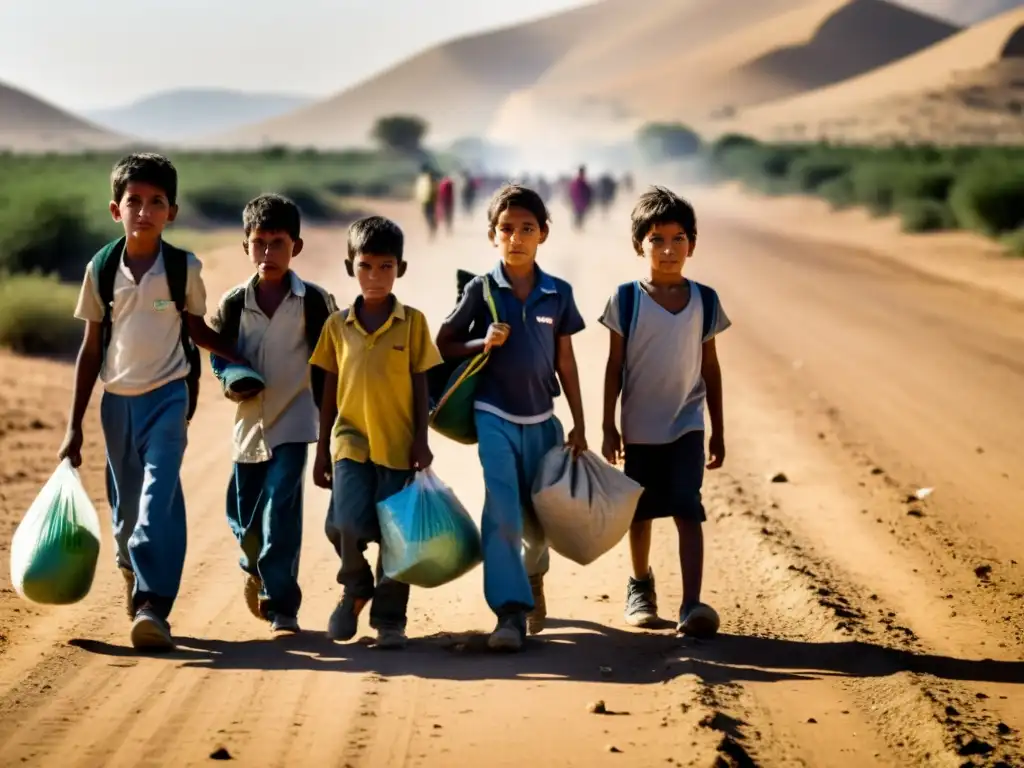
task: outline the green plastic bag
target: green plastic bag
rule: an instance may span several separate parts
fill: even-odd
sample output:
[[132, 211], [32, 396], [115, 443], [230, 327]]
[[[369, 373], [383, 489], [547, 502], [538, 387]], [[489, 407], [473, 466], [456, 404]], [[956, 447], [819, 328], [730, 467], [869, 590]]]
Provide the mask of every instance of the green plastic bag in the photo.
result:
[[[434, 430], [454, 441], [464, 444], [475, 444], [477, 440], [474, 414], [476, 393], [479, 382], [478, 375], [484, 368], [489, 357], [489, 353], [483, 352], [459, 364], [450, 375], [442, 393], [434, 405], [430, 414], [429, 423]], [[485, 276], [483, 287], [484, 297], [494, 322], [499, 322], [498, 312], [491, 291], [490, 278]]]
[[411, 483], [402, 490], [377, 505], [381, 534], [382, 569], [387, 577], [413, 586], [429, 588], [440, 586], [466, 574], [483, 560], [480, 534], [474, 522], [452, 491], [429, 468], [417, 473]]
[[11, 546], [11, 577], [14, 588], [23, 598], [40, 604], [61, 605], [74, 603], [84, 598], [91, 588], [99, 555], [101, 536], [99, 518], [75, 470], [66, 458], [44, 486], [15, 531]]

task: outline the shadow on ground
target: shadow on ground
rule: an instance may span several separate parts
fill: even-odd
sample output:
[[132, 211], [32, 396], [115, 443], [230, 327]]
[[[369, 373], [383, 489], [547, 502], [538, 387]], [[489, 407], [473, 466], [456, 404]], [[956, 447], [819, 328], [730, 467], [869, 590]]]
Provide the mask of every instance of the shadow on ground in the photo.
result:
[[[471, 680], [484, 679], [563, 680], [637, 685], [663, 683], [681, 675], [695, 675], [709, 684], [813, 679], [827, 676], [873, 678], [911, 671], [944, 679], [979, 682], [1024, 683], [1024, 662], [961, 659], [902, 651], [858, 641], [815, 643], [774, 638], [725, 634], [703, 642], [664, 633], [626, 631], [585, 621], [549, 620], [549, 627], [539, 638], [531, 639], [521, 654], [501, 655], [488, 652], [484, 633], [446, 634], [412, 639], [406, 651], [382, 651], [367, 643], [336, 644], [318, 632], [304, 632], [296, 636], [239, 641], [179, 637], [179, 650], [158, 657], [184, 667], [215, 670], [310, 670], [402, 676], [413, 675], [428, 679]], [[132, 648], [79, 638], [70, 644], [92, 654], [120, 658], [139, 658]]]

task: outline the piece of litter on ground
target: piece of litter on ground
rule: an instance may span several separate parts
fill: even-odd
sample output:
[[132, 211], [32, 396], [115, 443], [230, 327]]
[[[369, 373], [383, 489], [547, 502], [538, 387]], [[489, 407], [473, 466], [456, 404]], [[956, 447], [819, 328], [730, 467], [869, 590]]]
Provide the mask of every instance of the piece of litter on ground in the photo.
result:
[[923, 500], [927, 498], [934, 493], [934, 488], [919, 488], [914, 494], [915, 500]]

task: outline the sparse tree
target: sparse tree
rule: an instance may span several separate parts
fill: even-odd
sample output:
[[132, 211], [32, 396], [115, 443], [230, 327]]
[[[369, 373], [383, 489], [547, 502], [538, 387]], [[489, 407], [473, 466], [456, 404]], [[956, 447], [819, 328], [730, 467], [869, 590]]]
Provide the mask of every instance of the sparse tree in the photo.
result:
[[405, 153], [418, 153], [421, 149], [422, 142], [428, 131], [428, 124], [422, 119], [416, 116], [406, 115], [392, 115], [379, 118], [372, 129], [372, 138], [385, 148]]
[[654, 162], [686, 157], [697, 153], [701, 147], [701, 141], [699, 135], [686, 126], [678, 123], [649, 123], [641, 128], [637, 135], [637, 145], [647, 160]]

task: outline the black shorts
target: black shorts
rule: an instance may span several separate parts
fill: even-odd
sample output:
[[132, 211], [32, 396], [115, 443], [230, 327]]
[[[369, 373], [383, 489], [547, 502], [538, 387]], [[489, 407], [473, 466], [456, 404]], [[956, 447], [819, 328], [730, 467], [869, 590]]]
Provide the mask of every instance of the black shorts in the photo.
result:
[[669, 517], [678, 518], [694, 522], [706, 521], [701, 492], [705, 465], [705, 431], [694, 431], [685, 434], [672, 443], [655, 445], [629, 444], [625, 445], [625, 474], [645, 488], [633, 519], [640, 521]]

